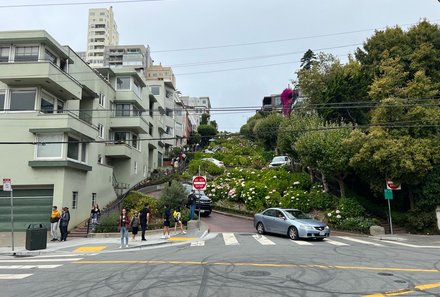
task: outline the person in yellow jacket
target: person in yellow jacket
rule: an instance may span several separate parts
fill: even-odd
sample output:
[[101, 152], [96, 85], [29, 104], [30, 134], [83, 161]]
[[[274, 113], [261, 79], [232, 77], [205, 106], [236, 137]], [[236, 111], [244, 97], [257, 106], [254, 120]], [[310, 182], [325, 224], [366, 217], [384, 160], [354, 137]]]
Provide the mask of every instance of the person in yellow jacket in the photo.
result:
[[57, 228], [58, 230], [58, 223], [60, 219], [61, 215], [60, 211], [57, 208], [57, 206], [53, 206], [52, 211], [50, 218], [51, 228], [51, 232], [52, 240], [50, 241], [57, 241], [58, 239]]
[[183, 224], [181, 218], [181, 212], [180, 207], [176, 209], [178, 210], [174, 210], [173, 215], [173, 216], [175, 223], [175, 234], [177, 234], [177, 225], [180, 224], [181, 233], [186, 234], [186, 233], [183, 228]]

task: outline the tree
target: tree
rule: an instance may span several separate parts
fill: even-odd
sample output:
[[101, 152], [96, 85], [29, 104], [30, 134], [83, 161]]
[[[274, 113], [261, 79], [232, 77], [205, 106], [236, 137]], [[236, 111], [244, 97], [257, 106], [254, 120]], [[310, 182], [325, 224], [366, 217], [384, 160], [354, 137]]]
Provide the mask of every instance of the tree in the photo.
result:
[[255, 124], [254, 131], [256, 138], [265, 148], [270, 150], [276, 148], [279, 128], [284, 118], [278, 114], [272, 114], [260, 120]]
[[203, 113], [201, 116], [200, 126], [201, 125], [208, 125], [209, 123], [209, 121], [210, 115], [206, 113]]
[[301, 63], [300, 68], [301, 66], [301, 69], [309, 70], [310, 69], [313, 62], [314, 61], [316, 60], [316, 56], [312, 50], [310, 49], [308, 49], [303, 56], [300, 61]]
[[240, 129], [240, 134], [250, 140], [254, 140], [256, 139], [254, 131], [254, 128], [257, 122], [264, 117], [261, 113], [257, 112], [254, 116], [250, 117], [247, 121]]
[[195, 144], [199, 144], [201, 140], [201, 135], [199, 133], [192, 131], [189, 136], [188, 143], [188, 144], [192, 145]]
[[216, 136], [217, 132], [216, 128], [214, 126], [206, 124], [202, 125], [203, 124], [199, 125], [197, 130], [198, 132], [201, 136], [201, 146], [205, 146], [209, 143], [209, 139], [210, 139]]

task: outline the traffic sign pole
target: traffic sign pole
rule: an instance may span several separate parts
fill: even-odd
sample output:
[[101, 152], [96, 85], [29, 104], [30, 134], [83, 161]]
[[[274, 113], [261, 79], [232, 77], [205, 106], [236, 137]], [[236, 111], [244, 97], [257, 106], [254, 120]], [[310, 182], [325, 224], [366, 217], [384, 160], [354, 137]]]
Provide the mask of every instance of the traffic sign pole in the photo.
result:
[[394, 199], [393, 198], [393, 193], [391, 189], [385, 189], [384, 192], [385, 199], [388, 201], [389, 220], [390, 226], [390, 230], [392, 236], [393, 234], [392, 218], [391, 211], [390, 200]]
[[3, 191], [9, 191], [10, 193], [10, 199], [11, 217], [11, 242], [12, 252], [14, 252], [14, 222], [13, 215], [14, 217], [13, 208], [13, 193], [11, 179], [7, 178], [3, 178]]

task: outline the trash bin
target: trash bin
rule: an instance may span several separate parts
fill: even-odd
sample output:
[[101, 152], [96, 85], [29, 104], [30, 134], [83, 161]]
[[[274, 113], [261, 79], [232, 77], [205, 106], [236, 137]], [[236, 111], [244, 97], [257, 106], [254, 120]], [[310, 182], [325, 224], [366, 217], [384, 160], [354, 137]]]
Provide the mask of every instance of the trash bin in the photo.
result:
[[30, 224], [26, 230], [26, 241], [25, 246], [26, 250], [33, 250], [46, 249], [47, 245], [47, 228], [42, 225], [44, 224]]

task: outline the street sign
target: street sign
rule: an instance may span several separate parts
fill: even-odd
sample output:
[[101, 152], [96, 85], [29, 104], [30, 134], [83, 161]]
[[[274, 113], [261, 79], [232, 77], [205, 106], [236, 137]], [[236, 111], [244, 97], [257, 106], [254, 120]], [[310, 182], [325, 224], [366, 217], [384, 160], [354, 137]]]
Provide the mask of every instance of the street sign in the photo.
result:
[[393, 198], [393, 191], [390, 189], [385, 189], [384, 191], [384, 195], [386, 200], [392, 200]]
[[3, 191], [12, 191], [11, 179], [7, 178], [3, 178]]
[[401, 185], [399, 184], [395, 184], [392, 180], [388, 179], [387, 178], [386, 183], [387, 189], [392, 190], [401, 190]]
[[193, 176], [192, 185], [194, 189], [199, 191], [204, 190], [206, 189], [207, 181], [205, 176]]

